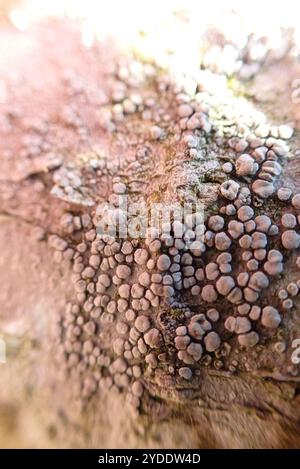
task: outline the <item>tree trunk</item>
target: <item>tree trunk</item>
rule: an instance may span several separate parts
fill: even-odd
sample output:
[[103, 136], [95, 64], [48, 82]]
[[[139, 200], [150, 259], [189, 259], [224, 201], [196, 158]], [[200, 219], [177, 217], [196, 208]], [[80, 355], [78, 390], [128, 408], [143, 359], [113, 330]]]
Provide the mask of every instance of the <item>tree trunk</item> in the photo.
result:
[[[297, 237], [295, 249], [283, 247], [284, 212], [300, 217], [298, 203], [277, 199], [278, 187], [289, 187], [295, 195], [300, 186], [299, 159], [299, 105], [292, 101], [291, 83], [299, 76], [300, 67], [291, 55], [265, 66], [249, 81], [224, 82], [217, 74], [216, 94], [207, 76], [200, 77], [197, 86], [185, 95], [176, 80], [158, 66], [122, 54], [109, 40], [86, 50], [75, 27], [70, 22], [47, 21], [24, 34], [7, 25], [0, 30], [1, 77], [4, 91], [0, 117], [0, 200], [1, 300], [0, 333], [6, 348], [6, 363], [0, 363], [0, 447], [43, 447], [256, 448], [297, 448], [300, 443], [299, 365], [294, 341], [300, 338], [299, 298], [288, 293], [291, 305], [277, 294], [292, 283], [298, 287]], [[150, 239], [115, 236], [115, 246], [95, 230], [107, 203], [113, 204], [125, 192], [131, 203], [160, 204], [164, 211], [172, 204], [204, 204], [206, 238], [200, 242], [204, 252], [173, 245], [173, 256], [180, 256], [179, 269], [170, 270], [170, 247], [163, 238]], [[225, 207], [237, 202], [254, 210], [248, 220], [266, 214], [280, 232], [267, 235], [267, 245], [247, 248], [229, 231], [218, 249], [214, 215], [222, 217], [226, 232], [238, 215]], [[268, 281], [253, 300], [239, 297], [239, 274], [253, 275], [248, 250], [263, 256], [275, 249], [283, 254], [282, 271], [266, 276]], [[254, 190], [253, 182], [264, 169], [250, 157], [254, 173], [237, 160], [241, 154], [251, 154], [259, 147], [264, 147], [272, 132], [274, 141], [265, 148], [278, 154], [266, 157], [283, 167], [283, 174], [272, 177], [275, 192], [266, 198]], [[234, 279], [234, 295], [218, 286], [217, 257], [226, 251], [233, 259], [222, 264], [223, 275]], [[245, 199], [230, 195], [235, 186], [227, 186], [229, 179], [250, 192]], [[279, 125], [294, 121], [295, 133], [288, 143], [289, 128], [268, 128], [269, 122]], [[258, 126], [258, 111], [265, 112], [267, 131]], [[264, 309], [271, 306], [278, 312], [269, 319], [263, 319]], [[229, 318], [244, 318], [230, 330]], [[265, 261], [259, 260], [257, 269], [262, 272]], [[254, 306], [263, 311], [256, 319]], [[129, 70], [134, 61], [137, 71]]]

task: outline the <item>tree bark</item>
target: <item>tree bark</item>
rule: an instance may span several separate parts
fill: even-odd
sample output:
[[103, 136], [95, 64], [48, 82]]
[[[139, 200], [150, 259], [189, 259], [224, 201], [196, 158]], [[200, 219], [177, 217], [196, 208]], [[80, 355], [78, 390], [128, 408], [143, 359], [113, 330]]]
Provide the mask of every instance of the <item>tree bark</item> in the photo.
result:
[[[134, 112], [118, 122], [109, 115], [113, 105], [112, 93], [122, 81], [118, 76], [119, 64], [127, 61], [114, 44], [108, 42], [85, 50], [75, 29], [69, 22], [58, 22], [36, 25], [26, 36], [7, 25], [0, 32], [1, 56], [0, 69], [6, 92], [5, 102], [1, 106], [0, 151], [1, 165], [0, 188], [0, 263], [0, 332], [6, 346], [6, 364], [0, 364], [0, 447], [60, 447], [239, 448], [298, 448], [300, 443], [299, 365], [291, 363], [292, 341], [300, 337], [299, 304], [295, 297], [293, 313], [284, 312], [281, 328], [260, 337], [260, 343], [253, 348], [241, 348], [237, 341], [222, 335], [222, 353], [206, 354], [208, 362], [199, 366], [191, 381], [179, 380], [176, 371], [180, 366], [171, 353], [165, 365], [151, 374], [141, 361], [143, 395], [129, 404], [127, 388], [101, 386], [89, 394], [88, 374], [66, 368], [64, 347], [67, 340], [62, 323], [66, 317], [69, 304], [76, 304], [77, 294], [72, 276], [73, 262], [57, 246], [64, 241], [74, 252], [91, 229], [97, 206], [110, 199], [115, 181], [126, 181], [133, 201], [159, 202], [202, 201], [207, 215], [214, 215], [218, 206], [220, 185], [229, 178], [222, 170], [224, 155], [231, 151], [224, 136], [224, 148], [217, 146], [213, 129], [205, 131], [199, 158], [192, 162], [181, 137], [178, 122], [166, 138], [156, 138], [154, 124], [146, 114]], [[300, 114], [298, 106], [292, 102], [290, 85], [300, 72], [300, 67], [291, 56], [263, 69], [251, 82], [239, 84], [247, 95], [246, 101], [267, 115], [267, 120], [278, 124], [293, 121], [296, 130], [290, 144], [292, 156], [283, 160], [284, 172], [280, 185], [291, 187], [295, 193], [300, 187], [298, 158]], [[134, 86], [140, 94], [148, 93], [174, 122], [174, 83], [159, 81], [150, 72], [143, 82]], [[271, 282], [263, 297], [264, 306], [276, 297], [278, 290], [297, 278], [297, 250], [288, 258], [283, 275]], [[216, 302], [220, 313], [225, 317], [231, 314], [232, 305]], [[282, 206], [270, 204], [266, 210], [276, 218]], [[153, 313], [155, 321], [163, 320], [164, 307], [157, 307]], [[203, 302], [191, 300], [188, 306], [203, 312]], [[287, 344], [281, 355], [273, 349], [278, 342]], [[226, 366], [233, 360], [240, 363], [234, 371]], [[166, 345], [171, 328], [168, 324], [164, 338]], [[112, 344], [109, 349], [110, 360], [115, 360]], [[267, 102], [260, 97], [269, 91], [270, 97]], [[73, 225], [68, 224], [67, 214], [71, 214]], [[112, 342], [116, 339], [113, 332], [107, 340]], [[231, 100], [238, 102], [234, 91]], [[154, 74], [162, 71], [153, 67]], [[169, 319], [171, 309], [165, 313]]]

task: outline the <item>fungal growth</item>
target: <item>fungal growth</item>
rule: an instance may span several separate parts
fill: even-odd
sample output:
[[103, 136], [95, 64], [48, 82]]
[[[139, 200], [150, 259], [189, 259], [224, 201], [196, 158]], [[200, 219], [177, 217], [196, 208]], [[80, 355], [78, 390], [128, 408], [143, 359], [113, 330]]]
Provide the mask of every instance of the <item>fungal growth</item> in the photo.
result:
[[[133, 415], [145, 415], [157, 420], [184, 414], [189, 423], [195, 413], [198, 424], [208, 408], [219, 418], [222, 409], [235, 405], [234, 412], [253, 406], [261, 420], [264, 412], [288, 413], [285, 400], [291, 391], [281, 383], [293, 383], [296, 400], [300, 366], [291, 360], [294, 339], [300, 338], [300, 192], [286, 175], [288, 165], [295, 157], [293, 127], [284, 123], [274, 126], [271, 118], [255, 108], [256, 103], [248, 96], [244, 82], [273, 59], [262, 38], [243, 38], [243, 52], [226, 43], [220, 53], [233, 53], [231, 71], [224, 71], [213, 47], [209, 48], [209, 36], [203, 43], [201, 67], [187, 76], [184, 70], [179, 77], [166, 67], [140, 57], [137, 53], [124, 53], [107, 44], [76, 51], [84, 57], [80, 66], [64, 57], [56, 66], [56, 103], [47, 101], [46, 117], [25, 118], [32, 108], [29, 102], [23, 116], [13, 104], [15, 85], [12, 73], [10, 105], [4, 104], [5, 116], [0, 123], [0, 148], [8, 168], [16, 154], [23, 160], [13, 168], [13, 180], [8, 179], [5, 165], [0, 181], [2, 210], [35, 225], [34, 237], [46, 245], [57, 265], [56, 281], [65, 275], [69, 282], [66, 299], [47, 319], [51, 325], [51, 360], [68, 384], [68, 396], [83, 409], [96, 409], [99, 396], [116, 392], [125, 395]], [[277, 393], [271, 403], [266, 395], [275, 380], [283, 400], [277, 410]], [[43, 48], [51, 53], [47, 60], [52, 64], [51, 42], [47, 36]], [[9, 153], [3, 150], [6, 141], [16, 143]], [[261, 58], [253, 59], [257, 51], [266, 51]], [[37, 102], [44, 97], [35, 91]], [[63, 49], [68, 56], [68, 42]]]
[[[287, 140], [293, 131], [285, 126], [268, 126], [252, 109], [242, 121], [237, 106], [232, 125], [225, 127], [220, 117], [230, 111], [228, 102], [215, 102], [214, 97], [204, 90], [200, 79], [192, 94], [175, 85], [167, 75], [158, 78], [152, 66], [138, 62], [137, 73], [123, 65], [114, 76], [110, 103], [103, 111], [103, 127], [114, 132], [118, 145], [126, 143], [126, 132], [137, 136], [132, 161], [120, 160], [117, 167], [107, 168], [97, 154], [93, 162], [94, 170], [108, 188], [109, 196], [83, 216], [68, 211], [61, 220], [62, 236], [52, 235], [49, 239], [57, 260], [70, 262], [73, 270], [74, 297], [59, 319], [59, 348], [67, 371], [78, 384], [78, 393], [84, 401], [106, 388], [114, 387], [128, 395], [130, 401], [137, 410], [142, 410], [159, 388], [198, 387], [203, 371], [212, 369], [230, 372], [257, 370], [267, 354], [269, 347], [281, 337], [294, 305], [299, 289], [300, 277], [277, 290], [277, 283], [284, 282], [285, 262], [293, 262], [299, 267], [299, 258], [295, 254], [300, 245], [300, 195], [281, 185], [282, 169], [289, 151]], [[195, 211], [181, 221], [171, 217], [158, 227], [148, 226], [146, 220], [137, 236], [128, 235], [128, 212], [131, 203], [148, 215], [153, 202], [159, 202], [163, 211], [172, 203], [203, 203], [204, 213]], [[78, 188], [58, 169], [52, 194], [68, 200]], [[119, 227], [114, 234], [99, 232], [99, 224], [110, 228], [115, 220], [125, 221], [126, 237]], [[279, 356], [276, 366], [279, 372], [285, 365]], [[289, 366], [289, 373], [298, 373], [297, 369]], [[151, 175], [149, 181], [145, 181], [145, 172]]]

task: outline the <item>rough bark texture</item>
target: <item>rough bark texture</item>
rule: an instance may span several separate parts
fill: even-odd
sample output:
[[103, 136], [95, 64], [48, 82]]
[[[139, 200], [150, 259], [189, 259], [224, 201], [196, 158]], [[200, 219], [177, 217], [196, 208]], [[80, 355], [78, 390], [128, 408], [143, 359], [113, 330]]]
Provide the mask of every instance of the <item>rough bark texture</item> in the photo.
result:
[[[291, 98], [291, 83], [300, 76], [300, 68], [295, 58], [289, 55], [265, 67], [249, 83], [226, 83], [224, 87], [228, 92], [214, 104], [210, 93], [201, 111], [203, 120], [199, 129], [200, 148], [195, 158], [188, 153], [177, 112], [178, 85], [158, 67], [148, 65], [131, 82], [125, 72], [134, 59], [121, 56], [114, 44], [107, 42], [85, 50], [74, 27], [66, 22], [48, 22], [35, 27], [25, 35], [6, 25], [0, 30], [0, 72], [7, 87], [7, 99], [1, 109], [0, 150], [1, 165], [0, 190], [0, 327], [7, 349], [7, 364], [0, 364], [0, 447], [76, 447], [273, 448], [300, 447], [299, 365], [291, 363], [292, 341], [300, 337], [299, 300], [295, 297], [292, 310], [280, 311], [282, 318], [281, 327], [267, 330], [258, 325], [259, 343], [251, 348], [243, 347], [221, 325], [216, 327], [222, 341], [219, 351], [203, 354], [201, 363], [194, 366], [192, 380], [182, 379], [177, 370], [189, 366], [178, 361], [173, 343], [175, 328], [181, 325], [183, 306], [175, 308], [167, 302], [154, 306], [150, 316], [163, 337], [161, 364], [154, 373], [146, 367], [144, 359], [136, 359], [143, 375], [135, 375], [144, 390], [127, 394], [133, 382], [110, 385], [106, 374], [91, 377], [89, 369], [74, 370], [69, 362], [64, 321], [70, 304], [85, 303], [78, 296], [72, 278], [73, 261], [64, 256], [58, 245], [63, 239], [75, 252], [91, 228], [97, 206], [111, 197], [114, 183], [124, 183], [133, 202], [145, 198], [146, 202], [203, 202], [208, 216], [218, 213], [220, 185], [230, 178], [222, 169], [223, 163], [236, 157], [228, 142], [238, 125], [247, 125], [247, 112], [251, 116], [250, 106], [265, 113], [268, 121], [277, 126], [293, 120], [296, 132], [289, 143], [291, 151], [279, 160], [285, 171], [280, 177], [280, 185], [291, 187], [295, 194], [300, 188], [299, 157], [296, 150], [299, 146], [300, 110]], [[281, 309], [276, 293], [297, 278], [297, 249], [285, 254], [284, 273], [270, 280], [270, 286], [263, 292], [262, 307], [271, 304]], [[151, 97], [154, 103], [140, 111], [138, 101], [134, 110], [122, 113], [112, 107], [119, 103], [112, 93], [138, 93], [144, 101]], [[255, 207], [256, 215], [267, 213], [279, 227], [280, 217], [285, 208], [280, 202], [271, 200]], [[112, 344], [118, 339], [116, 328], [117, 318], [100, 340], [111, 362], [118, 355]], [[200, 295], [194, 297], [188, 293], [180, 293], [180, 300], [191, 312], [202, 313], [207, 308]], [[222, 298], [208, 303], [225, 318], [235, 313], [236, 305]], [[232, 135], [220, 134], [223, 124], [235, 127]], [[73, 226], [82, 217], [78, 229], [69, 226], [66, 214], [71, 214]], [[239, 98], [247, 103], [241, 112], [238, 108]], [[276, 349], [278, 343], [285, 345], [281, 354]], [[214, 255], [212, 251], [204, 262], [209, 263]], [[276, 240], [271, 247], [282, 249]], [[203, 82], [198, 89], [205, 91]], [[229, 113], [231, 103], [235, 111]]]

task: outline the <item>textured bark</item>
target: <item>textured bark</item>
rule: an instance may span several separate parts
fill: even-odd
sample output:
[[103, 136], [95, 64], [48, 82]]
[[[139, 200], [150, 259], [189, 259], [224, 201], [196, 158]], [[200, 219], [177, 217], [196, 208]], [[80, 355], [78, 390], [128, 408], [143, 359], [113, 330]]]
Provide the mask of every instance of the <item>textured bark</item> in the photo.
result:
[[[71, 262], [58, 262], [50, 245], [51, 235], [57, 235], [75, 247], [82, 239], [83, 230], [67, 234], [60, 221], [66, 212], [78, 217], [93, 213], [98, 204], [109, 198], [116, 175], [125, 179], [135, 201], [143, 194], [148, 203], [186, 200], [204, 202], [208, 214], [214, 214], [220, 185], [227, 177], [219, 168], [228, 149], [221, 150], [209, 136], [203, 146], [203, 158], [195, 163], [189, 160], [182, 141], [173, 136], [161, 142], [149, 137], [149, 124], [135, 113], [122, 123], [103, 122], [106, 108], [110, 106], [110, 91], [115, 78], [114, 67], [124, 59], [113, 44], [106, 43], [88, 50], [84, 49], [71, 25], [58, 23], [37, 26], [25, 36], [8, 26], [0, 31], [2, 61], [0, 65], [9, 92], [1, 114], [0, 156], [1, 160], [0, 191], [0, 302], [1, 306], [0, 329], [7, 346], [7, 363], [0, 366], [1, 379], [0, 400], [0, 447], [76, 447], [273, 448], [300, 447], [299, 365], [291, 364], [291, 340], [300, 337], [299, 304], [296, 299], [294, 315], [285, 321], [284, 326], [252, 349], [240, 349], [235, 342], [230, 349], [246, 365], [236, 372], [205, 365], [192, 382], [183, 382], [164, 372], [143, 376], [145, 390], [138, 411], [126, 404], [126, 392], [119, 393], [113, 388], [101, 390], [86, 400], [77, 396], [78, 378], [65, 372], [59, 348], [56, 323], [75, 296], [74, 286], [71, 281]], [[300, 68], [293, 58], [289, 57], [262, 70], [255, 79], [243, 86], [256, 108], [265, 112], [269, 120], [278, 124], [294, 120], [297, 130], [291, 142], [293, 157], [287, 160], [282, 182], [296, 190], [300, 188], [299, 157], [295, 151], [299, 145], [300, 108], [291, 101], [290, 83], [299, 76]], [[150, 78], [146, 86], [174, 120], [173, 90], [158, 90]], [[284, 275], [272, 283], [265, 295], [266, 304], [288, 280], [296, 277], [292, 262], [297, 256], [294, 252], [285, 267]], [[97, 174], [92, 171], [90, 163], [95, 154], [103, 156], [105, 170]], [[63, 188], [62, 179], [81, 178], [80, 189], [69, 192]], [[284, 353], [279, 356], [272, 347], [276, 338], [289, 344]], [[140, 158], [140, 167], [135, 170], [136, 153], [146, 146], [150, 151]], [[278, 207], [270, 205], [267, 210], [276, 217]], [[24, 54], [22, 48], [23, 41], [29, 41]], [[269, 92], [268, 102], [259, 98]], [[11, 45], [6, 54], [7, 40]]]

